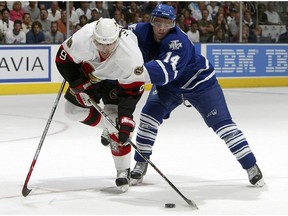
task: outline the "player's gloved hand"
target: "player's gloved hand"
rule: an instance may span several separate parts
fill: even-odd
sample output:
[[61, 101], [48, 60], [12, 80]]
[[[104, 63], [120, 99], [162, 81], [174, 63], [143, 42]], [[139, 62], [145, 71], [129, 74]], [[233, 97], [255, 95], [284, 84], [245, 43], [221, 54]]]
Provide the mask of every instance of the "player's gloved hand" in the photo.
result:
[[126, 116], [121, 116], [119, 120], [119, 142], [125, 145], [125, 144], [130, 136], [130, 133], [133, 132], [134, 128], [135, 128], [135, 124], [134, 120]]
[[95, 94], [95, 92], [93, 88], [92, 87], [92, 83], [91, 85], [90, 81], [86, 81], [86, 82], [79, 85], [75, 87], [70, 87], [70, 90], [74, 93], [75, 97], [77, 100], [82, 106], [91, 107], [92, 105], [89, 100], [90, 96], [92, 99]]

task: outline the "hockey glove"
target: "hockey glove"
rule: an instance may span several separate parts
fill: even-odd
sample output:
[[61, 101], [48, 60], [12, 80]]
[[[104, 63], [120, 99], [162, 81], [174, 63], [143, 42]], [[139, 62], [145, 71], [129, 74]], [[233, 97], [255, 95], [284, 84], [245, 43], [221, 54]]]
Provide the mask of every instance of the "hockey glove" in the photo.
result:
[[134, 128], [135, 128], [135, 124], [134, 120], [126, 116], [121, 116], [119, 122], [119, 140], [122, 144], [126, 143], [129, 137], [130, 137], [130, 133], [133, 132]]
[[70, 87], [70, 89], [74, 94], [75, 97], [79, 104], [86, 107], [91, 107], [92, 105], [89, 100], [90, 96], [92, 99], [95, 95], [95, 90], [94, 90], [90, 81], [86, 81], [86, 82], [75, 87]]

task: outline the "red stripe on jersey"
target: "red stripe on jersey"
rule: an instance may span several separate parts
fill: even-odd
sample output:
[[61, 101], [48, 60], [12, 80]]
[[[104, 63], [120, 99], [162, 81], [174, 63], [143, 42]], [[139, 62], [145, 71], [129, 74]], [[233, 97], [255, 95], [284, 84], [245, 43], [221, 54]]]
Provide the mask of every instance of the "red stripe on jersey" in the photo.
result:
[[[54, 60], [58, 63], [66, 64], [67, 63], [74, 62], [73, 58], [66, 52], [63, 46], [64, 45], [61, 45], [58, 51], [56, 56], [56, 60]], [[65, 54], [64, 56], [62, 51], [64, 50]]]
[[91, 73], [95, 70], [94, 69], [91, 64], [87, 63], [89, 62], [84, 62], [82, 65], [82, 67], [85, 73]]
[[118, 82], [119, 86], [120, 86], [124, 89], [126, 94], [135, 96], [136, 95], [141, 94], [144, 90], [144, 86], [145, 82], [135, 82], [127, 84], [122, 84]]
[[[90, 120], [90, 118], [92, 118], [95, 112], [96, 111], [97, 112], [99, 112], [94, 109], [96, 108], [90, 108], [89, 114], [85, 120], [81, 122], [86, 122]], [[93, 127], [97, 125], [99, 124], [97, 123], [99, 123], [101, 119], [101, 115], [99, 115], [97, 119], [93, 122], [89, 124], [89, 125]]]

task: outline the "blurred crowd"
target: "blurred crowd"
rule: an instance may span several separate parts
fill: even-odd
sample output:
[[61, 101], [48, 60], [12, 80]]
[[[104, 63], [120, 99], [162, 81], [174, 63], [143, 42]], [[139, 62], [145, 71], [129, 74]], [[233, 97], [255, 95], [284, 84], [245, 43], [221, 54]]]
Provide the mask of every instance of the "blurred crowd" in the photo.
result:
[[[0, 44], [18, 44], [61, 43], [68, 37], [72, 35], [86, 24], [97, 20], [101, 17], [108, 18], [114, 18], [118, 24], [124, 27], [137, 22], [149, 22], [151, 12], [158, 3], [157, 1], [91, 1], [73, 1], [69, 2], [69, 9], [66, 11], [67, 3], [63, 1], [0, 1]], [[288, 34], [286, 26], [288, 27], [288, 2], [279, 2], [273, 1], [269, 2], [259, 1], [253, 2], [241, 1], [198, 1], [194, 2], [190, 1], [167, 1], [162, 3], [171, 4], [175, 9], [177, 17], [176, 23], [187, 35], [193, 43], [288, 43]], [[69, 15], [69, 24], [67, 27], [67, 15]]]

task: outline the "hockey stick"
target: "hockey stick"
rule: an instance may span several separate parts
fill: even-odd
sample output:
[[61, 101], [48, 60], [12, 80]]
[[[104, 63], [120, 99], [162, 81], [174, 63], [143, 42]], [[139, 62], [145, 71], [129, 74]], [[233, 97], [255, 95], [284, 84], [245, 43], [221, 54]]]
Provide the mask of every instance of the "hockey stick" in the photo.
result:
[[[144, 156], [136, 145], [129, 139], [128, 140], [128, 141], [130, 144], [142, 158], [154, 168], [166, 181], [186, 202], [194, 209], [198, 209], [198, 208], [195, 202], [185, 197], [176, 187], [152, 162], [152, 161]], [[94, 108], [109, 122], [112, 126], [118, 130], [119, 130], [116, 123], [105, 113], [102, 109], [92, 98], [89, 99]]]
[[49, 117], [42, 135], [37, 149], [32, 162], [28, 173], [24, 184], [22, 190], [22, 195], [25, 197], [30, 193], [32, 189], [28, 189], [28, 187], [27, 186], [33, 170], [37, 160], [39, 154], [50, 125], [56, 109], [62, 93], [65, 86], [66, 80], [64, 79], [60, 88]]

